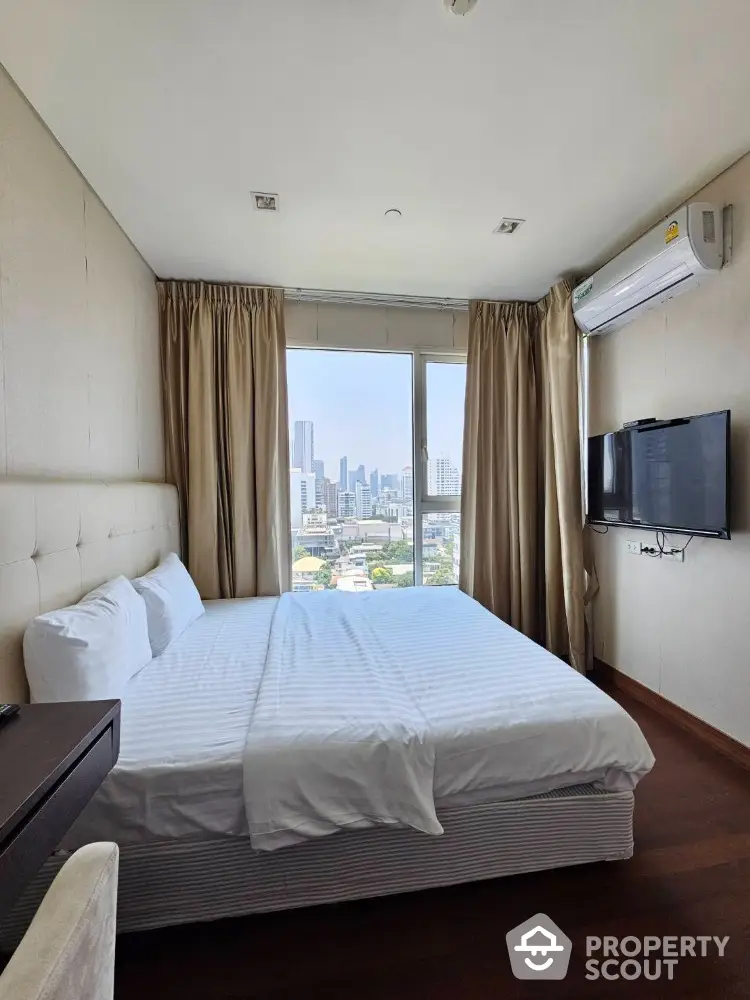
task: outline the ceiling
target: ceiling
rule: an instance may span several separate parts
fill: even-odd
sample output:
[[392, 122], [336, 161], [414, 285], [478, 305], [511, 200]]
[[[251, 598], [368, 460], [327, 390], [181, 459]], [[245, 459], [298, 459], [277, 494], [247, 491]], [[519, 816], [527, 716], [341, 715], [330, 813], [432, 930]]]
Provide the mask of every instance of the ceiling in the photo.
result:
[[[0, 60], [159, 276], [202, 278], [313, 288], [454, 297], [537, 298], [562, 274], [586, 272], [645, 229], [750, 148], [750, 3], [746, 0], [484, 0], [464, 19], [445, 11], [442, 0], [60, 0], [0, 0]], [[279, 192], [281, 211], [276, 215], [254, 212], [249, 198], [252, 190]], [[491, 235], [502, 215], [528, 220], [513, 237]], [[402, 209], [400, 222], [383, 219], [389, 207]]]

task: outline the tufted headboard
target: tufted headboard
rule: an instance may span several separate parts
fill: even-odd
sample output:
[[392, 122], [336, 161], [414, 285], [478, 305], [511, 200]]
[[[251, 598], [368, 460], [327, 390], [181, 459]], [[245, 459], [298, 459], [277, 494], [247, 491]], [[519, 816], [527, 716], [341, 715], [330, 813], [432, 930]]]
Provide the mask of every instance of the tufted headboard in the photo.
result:
[[151, 569], [169, 551], [179, 552], [179, 523], [176, 487], [159, 483], [21, 479], [1, 478], [0, 483], [0, 701], [26, 701], [28, 696], [22, 656], [22, 635], [27, 624], [37, 614], [76, 602], [81, 596], [112, 577], [123, 574], [131, 578]]

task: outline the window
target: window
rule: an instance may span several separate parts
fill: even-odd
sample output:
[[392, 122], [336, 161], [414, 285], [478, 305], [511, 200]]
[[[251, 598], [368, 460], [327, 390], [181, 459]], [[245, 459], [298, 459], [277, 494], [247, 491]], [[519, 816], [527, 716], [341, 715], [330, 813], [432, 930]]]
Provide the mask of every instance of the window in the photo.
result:
[[461, 453], [466, 363], [462, 357], [399, 352], [290, 348], [287, 352], [293, 590], [300, 591], [333, 588], [348, 591], [457, 583], [459, 559]]
[[415, 511], [418, 528], [415, 554], [416, 578], [426, 585], [457, 585], [460, 560], [460, 507], [463, 429], [466, 371], [465, 357], [453, 355], [421, 355], [418, 360], [421, 375], [416, 379], [415, 408], [415, 423], [420, 450], [420, 461], [417, 467], [417, 496]]
[[402, 587], [414, 585], [413, 430], [413, 355], [404, 353], [289, 348], [287, 353], [290, 441], [291, 528], [293, 556], [293, 589], [297, 591], [331, 588], [347, 591], [371, 590], [377, 587]]

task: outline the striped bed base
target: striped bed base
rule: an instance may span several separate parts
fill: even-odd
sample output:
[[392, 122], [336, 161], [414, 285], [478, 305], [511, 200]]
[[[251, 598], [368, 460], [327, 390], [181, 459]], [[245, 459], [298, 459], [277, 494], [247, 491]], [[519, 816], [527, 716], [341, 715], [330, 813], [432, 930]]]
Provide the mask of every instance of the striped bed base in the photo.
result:
[[[526, 799], [446, 808], [438, 811], [446, 833], [436, 838], [410, 830], [384, 828], [339, 834], [272, 853], [254, 852], [244, 837], [166, 842], [126, 847], [121, 852], [117, 931], [124, 932], [429, 888], [603, 860], [618, 860], [633, 856], [633, 794], [629, 792], [601, 792], [588, 785], [579, 785]], [[57, 854], [50, 859], [0, 927], [0, 948], [15, 947], [65, 856]]]

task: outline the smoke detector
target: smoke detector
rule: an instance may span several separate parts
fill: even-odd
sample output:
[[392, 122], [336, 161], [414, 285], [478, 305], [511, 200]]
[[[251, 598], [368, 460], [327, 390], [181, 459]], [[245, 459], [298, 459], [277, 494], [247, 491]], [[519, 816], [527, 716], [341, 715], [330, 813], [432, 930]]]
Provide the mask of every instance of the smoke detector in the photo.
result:
[[444, 0], [445, 7], [456, 15], [463, 16], [467, 14], [473, 10], [477, 3], [477, 0]]

